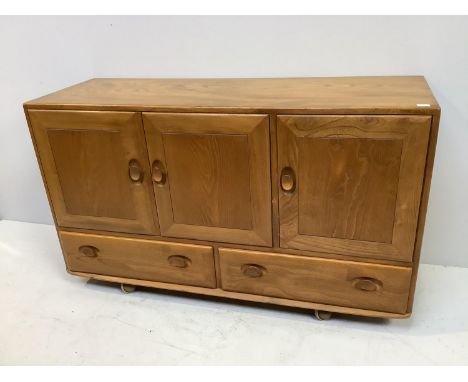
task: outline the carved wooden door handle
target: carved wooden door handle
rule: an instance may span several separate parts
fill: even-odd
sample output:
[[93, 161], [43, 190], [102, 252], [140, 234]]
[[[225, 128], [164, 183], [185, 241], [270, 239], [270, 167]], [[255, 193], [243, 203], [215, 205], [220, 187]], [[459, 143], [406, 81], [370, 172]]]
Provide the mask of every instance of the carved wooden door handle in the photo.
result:
[[140, 164], [136, 159], [132, 159], [129, 163], [129, 177], [132, 182], [137, 183], [141, 183], [143, 180], [143, 172], [142, 168]]
[[167, 175], [163, 165], [161, 161], [157, 160], [155, 160], [152, 165], [152, 178], [153, 182], [159, 185], [164, 185], [166, 181]]
[[291, 193], [295, 191], [296, 185], [296, 179], [295, 174], [292, 168], [288, 167], [284, 167], [281, 173], [280, 180], [281, 189], [285, 192]]

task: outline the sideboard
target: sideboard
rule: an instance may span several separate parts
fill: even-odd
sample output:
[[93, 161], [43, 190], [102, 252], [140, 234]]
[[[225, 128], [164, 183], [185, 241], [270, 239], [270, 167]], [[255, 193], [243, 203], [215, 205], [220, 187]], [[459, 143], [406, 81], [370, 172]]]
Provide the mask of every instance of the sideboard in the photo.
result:
[[93, 79], [23, 104], [69, 274], [118, 283], [128, 292], [139, 286], [311, 309], [319, 319], [329, 318], [332, 312], [387, 318], [402, 318], [411, 316], [440, 115], [440, 109], [423, 76], [399, 77], [288, 78], [268, 79]]

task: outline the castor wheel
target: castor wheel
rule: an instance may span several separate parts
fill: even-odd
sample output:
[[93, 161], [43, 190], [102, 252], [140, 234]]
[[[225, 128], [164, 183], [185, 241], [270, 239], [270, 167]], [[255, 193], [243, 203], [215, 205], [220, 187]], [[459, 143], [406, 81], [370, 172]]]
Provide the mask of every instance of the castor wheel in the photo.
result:
[[332, 312], [317, 310], [314, 311], [314, 316], [319, 320], [329, 320], [332, 316]]
[[136, 290], [136, 286], [122, 283], [120, 287], [122, 292], [126, 294], [134, 292]]

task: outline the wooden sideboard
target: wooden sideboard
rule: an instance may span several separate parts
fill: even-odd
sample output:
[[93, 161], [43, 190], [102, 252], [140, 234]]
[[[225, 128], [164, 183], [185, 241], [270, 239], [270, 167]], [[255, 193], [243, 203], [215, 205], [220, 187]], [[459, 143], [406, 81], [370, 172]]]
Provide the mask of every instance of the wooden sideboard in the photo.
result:
[[120, 283], [124, 291], [143, 286], [251, 301], [314, 309], [318, 318], [327, 318], [331, 312], [400, 319], [411, 315], [441, 109], [423, 77], [286, 78], [274, 79], [93, 79], [23, 104], [69, 274]]

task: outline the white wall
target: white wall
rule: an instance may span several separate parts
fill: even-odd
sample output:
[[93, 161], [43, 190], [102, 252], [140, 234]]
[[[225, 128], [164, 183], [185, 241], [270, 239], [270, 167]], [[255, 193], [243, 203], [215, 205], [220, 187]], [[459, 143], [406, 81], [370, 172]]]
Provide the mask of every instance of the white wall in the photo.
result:
[[92, 77], [254, 77], [297, 76], [392, 75], [409, 75], [420, 74], [426, 77], [442, 108], [442, 118], [435, 164], [422, 259], [427, 263], [468, 266], [468, 17], [0, 17], [0, 218], [34, 222], [53, 223], [22, 110], [22, 102]]

